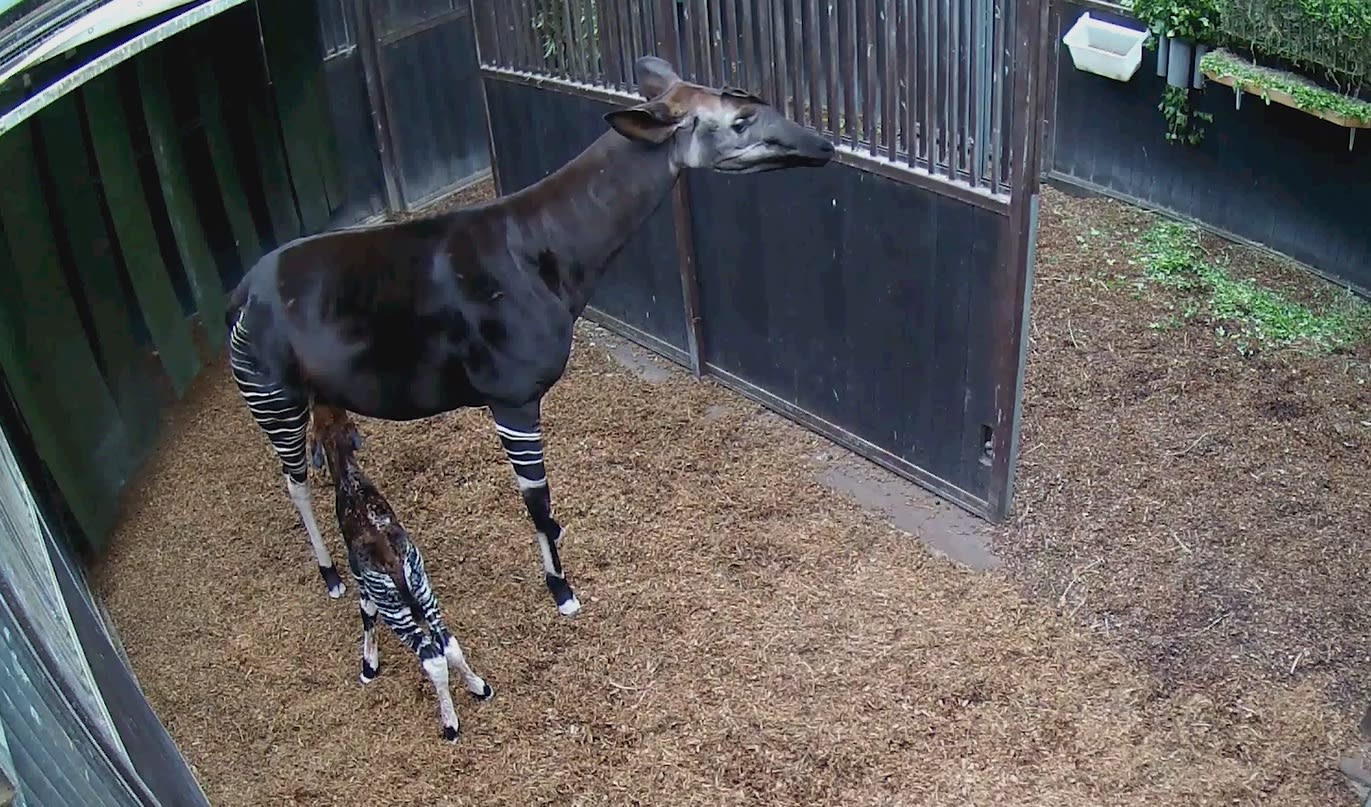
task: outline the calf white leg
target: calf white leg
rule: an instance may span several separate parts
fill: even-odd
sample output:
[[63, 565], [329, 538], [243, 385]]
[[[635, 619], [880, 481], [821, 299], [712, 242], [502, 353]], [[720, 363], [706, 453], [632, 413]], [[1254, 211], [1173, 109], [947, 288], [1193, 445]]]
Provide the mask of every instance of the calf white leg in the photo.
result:
[[489, 699], [493, 694], [493, 690], [488, 683], [473, 671], [465, 659], [464, 654], [457, 640], [449, 633], [446, 637], [446, 642], [444, 648], [444, 654], [449, 667], [457, 670], [463, 678], [465, 688], [479, 699], [484, 700]]
[[449, 674], [447, 660], [441, 651], [428, 641], [421, 650], [422, 666], [434, 688], [438, 702], [441, 722], [443, 727], [442, 732], [444, 739], [450, 742], [457, 742], [459, 735], [459, 725], [449, 688]]
[[364, 595], [360, 595], [359, 600], [359, 607], [363, 627], [362, 650], [362, 666], [360, 676], [361, 683], [367, 684], [373, 681], [379, 674], [379, 646], [376, 633], [376, 627], [378, 607]]

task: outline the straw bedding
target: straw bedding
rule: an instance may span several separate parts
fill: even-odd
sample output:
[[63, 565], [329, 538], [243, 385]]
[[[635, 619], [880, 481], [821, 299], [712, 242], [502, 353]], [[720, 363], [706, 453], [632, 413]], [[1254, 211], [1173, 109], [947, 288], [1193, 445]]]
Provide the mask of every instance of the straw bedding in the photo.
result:
[[[818, 482], [808, 469], [821, 441], [706, 381], [641, 379], [610, 358], [602, 331], [581, 327], [569, 372], [547, 400], [545, 418], [554, 505], [568, 532], [561, 557], [586, 609], [575, 619], [560, 618], [543, 586], [533, 536], [487, 415], [468, 411], [408, 424], [363, 420], [363, 462], [419, 540], [451, 626], [496, 697], [482, 705], [453, 688], [464, 736], [457, 747], [441, 743], [432, 692], [409, 652], [383, 631], [381, 677], [366, 688], [358, 683], [360, 628], [352, 583], [344, 600], [327, 600], [273, 456], [237, 398], [223, 363], [209, 369], [169, 419], [162, 448], [128, 492], [126, 514], [95, 578], [147, 693], [216, 805], [790, 805], [1067, 805], [1352, 804], [1328, 768], [1345, 739], [1325, 671], [1268, 681], [1238, 694], [1185, 680], [1135, 652], [1139, 641], [1058, 612], [1056, 596], [1025, 585], [1026, 556], [1006, 573], [979, 575], [942, 560]], [[1023, 484], [1040, 515], [1044, 488], [1076, 482], [1069, 457], [1041, 449]], [[343, 559], [325, 480], [315, 477], [315, 507], [338, 563]], [[1112, 534], [1125, 541], [1139, 521], [1113, 512]], [[1111, 484], [1109, 467], [1090, 466], [1098, 485]], [[1030, 520], [1016, 527], [1038, 537], [1044, 522]], [[1055, 421], [1038, 418], [1034, 441]]]

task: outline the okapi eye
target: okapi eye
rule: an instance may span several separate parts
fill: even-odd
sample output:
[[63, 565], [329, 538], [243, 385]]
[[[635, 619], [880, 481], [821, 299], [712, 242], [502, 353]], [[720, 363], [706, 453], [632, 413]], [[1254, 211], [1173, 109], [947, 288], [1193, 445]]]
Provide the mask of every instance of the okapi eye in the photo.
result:
[[731, 127], [734, 132], [740, 134], [744, 132], [752, 122], [752, 118], [748, 117], [746, 118], [740, 118], [734, 121]]

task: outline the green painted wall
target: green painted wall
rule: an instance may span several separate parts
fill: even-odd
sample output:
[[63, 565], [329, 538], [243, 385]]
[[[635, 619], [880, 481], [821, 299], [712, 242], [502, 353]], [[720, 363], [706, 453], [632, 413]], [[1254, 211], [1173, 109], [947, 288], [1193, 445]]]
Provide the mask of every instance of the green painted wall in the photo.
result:
[[163, 409], [185, 392], [221, 353], [225, 292], [263, 252], [300, 234], [317, 231], [341, 204], [338, 160], [327, 103], [314, 2], [245, 4], [156, 46], [72, 92], [0, 140], [0, 289], [0, 366], [14, 416], [3, 425], [29, 459], [28, 475], [48, 480], [47, 495], [64, 505], [84, 555], [103, 549], [124, 489], [154, 445]]

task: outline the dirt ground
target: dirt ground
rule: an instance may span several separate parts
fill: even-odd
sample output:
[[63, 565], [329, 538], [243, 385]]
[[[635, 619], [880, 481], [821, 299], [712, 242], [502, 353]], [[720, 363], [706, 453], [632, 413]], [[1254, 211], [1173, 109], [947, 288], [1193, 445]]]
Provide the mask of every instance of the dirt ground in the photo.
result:
[[[1044, 204], [1016, 520], [995, 537], [1004, 566], [979, 573], [939, 557], [805, 471], [829, 445], [713, 384], [670, 372], [644, 377], [615, 360], [603, 331], [581, 327], [569, 373], [548, 398], [545, 419], [555, 511], [569, 530], [562, 556], [585, 610], [572, 621], [558, 616], [542, 584], [532, 534], [487, 415], [471, 411], [408, 424], [364, 421], [364, 462], [420, 542], [451, 625], [496, 697], [482, 705], [454, 691], [464, 734], [457, 747], [440, 742], [433, 694], [407, 651], [383, 632], [381, 678], [358, 684], [360, 626], [351, 581], [344, 600], [327, 600], [271, 453], [238, 400], [222, 364], [205, 373], [170, 418], [162, 449], [144, 470], [96, 580], [144, 688], [216, 805], [630, 805], [1355, 805], [1334, 766], [1352, 745], [1367, 681], [1368, 611], [1355, 596], [1366, 577], [1366, 490], [1352, 470], [1366, 465], [1365, 351], [1343, 357], [1237, 356], [1201, 331], [1152, 331], [1156, 301], [1097, 282], [1114, 236], [1145, 226], [1147, 214], [1050, 192]], [[315, 506], [336, 559], [343, 561], [326, 482], [314, 478]], [[1243, 249], [1223, 253], [1297, 289], [1308, 281]]]

